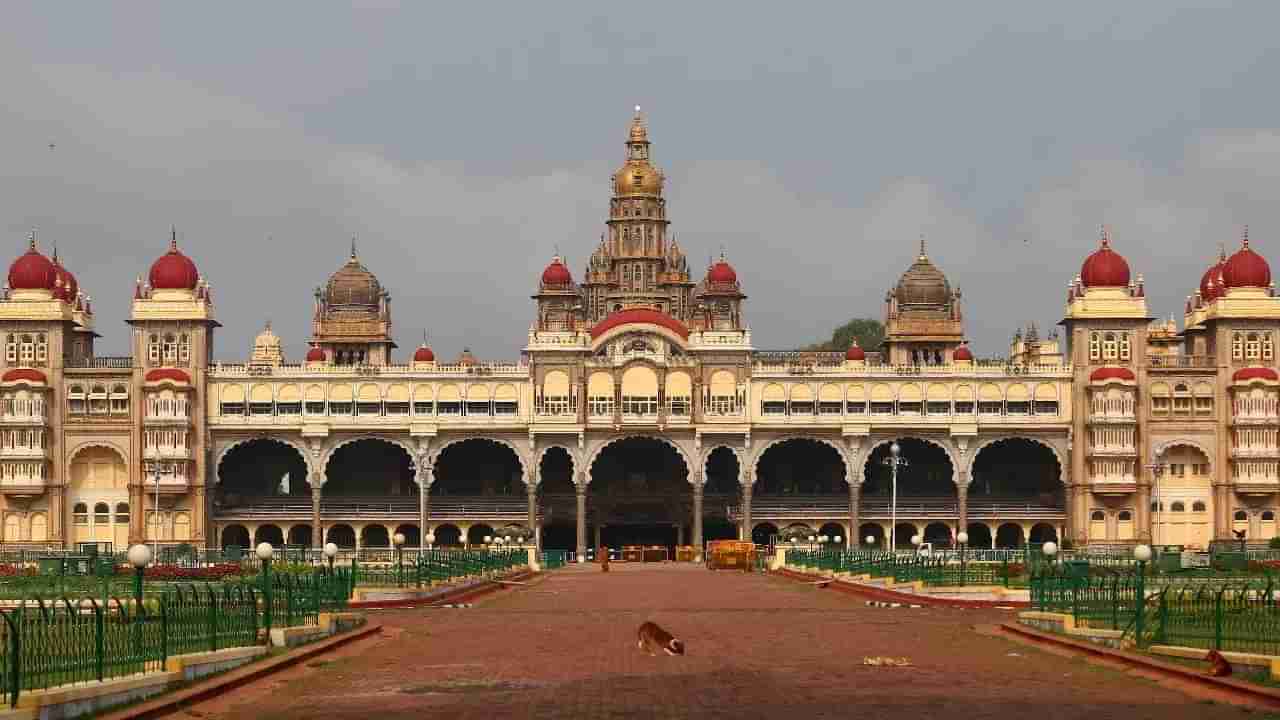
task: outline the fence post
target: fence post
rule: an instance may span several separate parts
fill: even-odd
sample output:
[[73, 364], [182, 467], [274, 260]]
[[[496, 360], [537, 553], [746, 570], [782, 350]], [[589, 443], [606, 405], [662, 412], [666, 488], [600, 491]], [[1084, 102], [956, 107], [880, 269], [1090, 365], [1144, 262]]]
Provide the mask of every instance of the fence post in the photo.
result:
[[9, 704], [11, 708], [16, 707], [20, 690], [21, 666], [21, 645], [20, 626], [15, 620], [11, 612], [0, 611], [0, 616], [2, 616], [7, 627], [7, 651], [10, 657], [8, 677], [4, 678], [6, 686], [6, 693], [9, 697]]
[[1213, 648], [1216, 650], [1221, 650], [1223, 641], [1223, 624], [1224, 620], [1223, 611], [1223, 598], [1227, 588], [1224, 586], [1218, 590], [1215, 596], [1214, 611], [1214, 643]]
[[1009, 587], [1010, 580], [1009, 575], [1008, 557], [1007, 554], [1002, 557], [1002, 563], [1003, 585], [1006, 589]]
[[209, 606], [208, 619], [210, 630], [211, 651], [218, 651], [218, 627], [217, 620], [218, 616], [217, 599], [217, 593], [206, 586], [206, 594]]
[[166, 593], [161, 595], [159, 600], [160, 608], [161, 632], [161, 652], [159, 669], [163, 670], [167, 662], [168, 648], [168, 594]]
[[95, 673], [98, 681], [102, 681], [104, 677], [105, 635], [104, 617], [103, 608], [98, 607], [95, 600], [94, 606], [95, 622]]
[[1135, 643], [1138, 648], [1143, 648], [1143, 637], [1145, 621], [1145, 562], [1140, 560], [1136, 562], [1135, 592]]

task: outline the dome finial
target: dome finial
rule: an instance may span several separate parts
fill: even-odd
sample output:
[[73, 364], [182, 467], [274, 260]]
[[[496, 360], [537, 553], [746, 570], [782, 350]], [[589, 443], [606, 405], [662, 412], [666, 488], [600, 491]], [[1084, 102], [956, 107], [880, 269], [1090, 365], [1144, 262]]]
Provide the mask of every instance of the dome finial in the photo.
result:
[[33, 227], [30, 231], [28, 235], [29, 245], [29, 251], [36, 251], [36, 238], [37, 230]]
[[919, 252], [919, 260], [927, 260], [926, 246], [925, 235], [922, 231], [919, 236], [920, 249]]
[[1227, 258], [1227, 255], [1225, 251], [1225, 242], [1220, 241], [1219, 246], [1219, 262], [1225, 262]]
[[1247, 224], [1243, 225], [1242, 248], [1249, 248], [1249, 228]]
[[350, 259], [353, 261], [357, 260], [357, 249], [356, 244], [357, 240], [357, 236], [353, 235], [351, 240], [351, 244]]
[[638, 104], [634, 106], [634, 112], [637, 117], [639, 117], [641, 113], [641, 106]]
[[1102, 248], [1110, 248], [1110, 237], [1109, 228], [1106, 224], [1102, 224], [1099, 226], [1100, 238], [1100, 244]]
[[171, 239], [169, 248], [169, 252], [177, 252], [176, 225], [171, 225]]

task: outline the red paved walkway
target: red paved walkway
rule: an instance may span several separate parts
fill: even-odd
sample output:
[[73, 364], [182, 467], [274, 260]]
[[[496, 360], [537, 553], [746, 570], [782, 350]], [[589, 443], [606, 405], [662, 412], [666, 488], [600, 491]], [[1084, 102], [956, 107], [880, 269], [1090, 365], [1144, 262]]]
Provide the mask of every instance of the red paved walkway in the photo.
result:
[[[1142, 679], [975, 633], [972, 625], [1008, 619], [1004, 612], [949, 609], [874, 609], [850, 597], [767, 576], [708, 571], [695, 565], [637, 566], [615, 564], [607, 575], [593, 566], [560, 570], [531, 586], [485, 600], [470, 609], [419, 609], [377, 613], [387, 627], [382, 639], [363, 643], [187, 711], [186, 717], [231, 718], [665, 718], [888, 718], [907, 720], [999, 718], [1003, 720], [1241, 718], [1243, 710], [1197, 701]], [[686, 640], [688, 657], [647, 657], [635, 648], [635, 629], [650, 618]], [[862, 666], [863, 655], [909, 656], [917, 667], [907, 669]]]

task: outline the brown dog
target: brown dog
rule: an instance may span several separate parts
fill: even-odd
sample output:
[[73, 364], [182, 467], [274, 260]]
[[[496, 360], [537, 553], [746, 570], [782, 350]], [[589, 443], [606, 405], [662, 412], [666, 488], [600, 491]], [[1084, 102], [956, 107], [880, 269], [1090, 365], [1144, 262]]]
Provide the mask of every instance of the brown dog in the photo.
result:
[[647, 652], [652, 656], [656, 654], [656, 650], [660, 649], [668, 655], [685, 655], [685, 647], [683, 642], [676, 638], [653, 622], [647, 621], [640, 626], [638, 632], [638, 648]]
[[1224, 677], [1232, 675], [1233, 669], [1231, 665], [1221, 653], [1216, 650], [1210, 650], [1204, 659], [1211, 664], [1205, 674], [1214, 677]]
[[601, 572], [609, 572], [610, 561], [607, 548], [601, 548], [598, 554], [600, 558], [601, 568]]

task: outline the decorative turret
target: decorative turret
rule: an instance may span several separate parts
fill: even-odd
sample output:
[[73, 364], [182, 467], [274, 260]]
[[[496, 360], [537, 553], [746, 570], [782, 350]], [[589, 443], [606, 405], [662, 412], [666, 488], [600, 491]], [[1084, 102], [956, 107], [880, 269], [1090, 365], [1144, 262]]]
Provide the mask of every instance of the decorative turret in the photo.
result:
[[922, 234], [917, 258], [900, 278], [896, 286], [886, 294], [884, 356], [889, 364], [902, 365], [942, 364], [950, 361], [951, 352], [964, 339], [963, 324], [960, 306], [961, 292], [952, 289], [945, 275], [931, 262], [926, 250], [925, 240]]
[[323, 349], [332, 363], [339, 365], [385, 365], [389, 363], [391, 350], [397, 346], [391, 338], [390, 295], [380, 284], [376, 277], [360, 262], [353, 237], [348, 261], [330, 276], [324, 287], [315, 289], [315, 307], [311, 342]]

